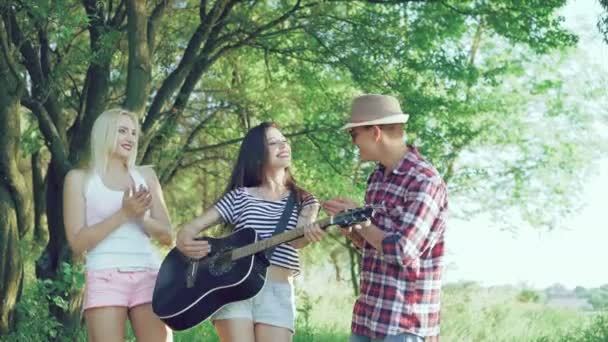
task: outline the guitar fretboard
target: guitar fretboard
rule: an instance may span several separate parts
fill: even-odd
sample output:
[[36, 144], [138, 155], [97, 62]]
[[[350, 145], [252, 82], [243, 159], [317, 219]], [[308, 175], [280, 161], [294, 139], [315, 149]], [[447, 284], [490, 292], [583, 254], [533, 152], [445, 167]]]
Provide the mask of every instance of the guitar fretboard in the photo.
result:
[[333, 224], [333, 217], [329, 217], [310, 224], [293, 229], [271, 237], [246, 246], [234, 249], [231, 254], [232, 261], [252, 255], [275, 246], [287, 242], [292, 241], [301, 237], [304, 236], [304, 230], [311, 225], [318, 224], [323, 229]]

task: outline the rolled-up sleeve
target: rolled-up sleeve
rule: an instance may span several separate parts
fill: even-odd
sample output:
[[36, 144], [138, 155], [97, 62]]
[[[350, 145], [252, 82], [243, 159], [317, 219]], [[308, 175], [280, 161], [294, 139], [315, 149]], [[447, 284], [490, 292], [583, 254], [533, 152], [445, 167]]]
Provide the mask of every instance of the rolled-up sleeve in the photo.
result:
[[430, 232], [438, 217], [441, 213], [446, 194], [444, 183], [428, 180], [416, 184], [412, 189], [408, 189], [403, 207], [388, 213], [394, 221], [398, 222], [398, 227], [391, 233], [386, 236], [382, 241], [382, 251], [384, 260], [389, 263], [405, 267], [409, 265], [420, 257], [424, 249], [427, 244]]
[[320, 205], [320, 204], [317, 198], [311, 194], [305, 194], [304, 198], [302, 202], [302, 208], [313, 207], [318, 207], [315, 209], [319, 209]]

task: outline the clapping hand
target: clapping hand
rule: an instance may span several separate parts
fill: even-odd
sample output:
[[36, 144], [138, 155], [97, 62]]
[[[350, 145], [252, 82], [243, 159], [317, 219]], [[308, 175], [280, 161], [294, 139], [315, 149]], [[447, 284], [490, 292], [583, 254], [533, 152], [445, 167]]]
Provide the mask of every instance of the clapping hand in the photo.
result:
[[122, 209], [123, 211], [129, 219], [137, 219], [142, 218], [146, 211], [150, 209], [152, 201], [152, 197], [147, 188], [142, 185], [136, 190], [135, 186], [134, 186], [124, 191], [122, 203]]

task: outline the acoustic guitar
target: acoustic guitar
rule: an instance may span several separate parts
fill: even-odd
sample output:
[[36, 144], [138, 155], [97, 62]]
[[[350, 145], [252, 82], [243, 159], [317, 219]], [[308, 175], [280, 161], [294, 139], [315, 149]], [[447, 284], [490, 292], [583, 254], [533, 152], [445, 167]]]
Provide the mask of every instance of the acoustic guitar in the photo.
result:
[[[177, 248], [173, 248], [164, 259], [161, 265], [155, 285], [152, 302], [153, 311], [173, 330], [186, 330], [206, 320], [213, 314], [224, 306], [230, 303], [251, 298], [259, 293], [266, 281], [266, 273], [269, 263], [263, 252], [277, 245], [295, 240], [303, 236], [305, 226], [279, 233], [265, 240], [259, 239], [254, 228], [241, 229], [223, 238], [213, 238], [205, 237], [197, 238], [208, 241], [211, 247], [211, 253], [201, 259], [192, 259], [182, 254]], [[372, 207], [362, 207], [340, 212], [335, 215], [315, 222], [323, 229], [333, 225], [345, 227], [362, 222], [370, 218], [373, 212]]]

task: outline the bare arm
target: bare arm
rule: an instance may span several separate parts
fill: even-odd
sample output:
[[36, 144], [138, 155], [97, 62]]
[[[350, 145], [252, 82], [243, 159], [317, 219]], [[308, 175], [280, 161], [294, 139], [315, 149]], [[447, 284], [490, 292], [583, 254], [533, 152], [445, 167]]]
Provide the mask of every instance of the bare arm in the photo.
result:
[[[377, 250], [382, 252], [382, 242], [385, 238], [387, 234], [382, 230], [373, 224], [369, 221], [367, 221], [366, 224], [359, 225], [360, 229], [353, 230], [353, 237], [351, 240], [356, 243], [354, 239], [358, 236], [359, 238], [363, 238]], [[362, 241], [359, 242], [362, 243]]]
[[[416, 188], [408, 192], [404, 205], [404, 212], [399, 214], [397, 218], [401, 221], [399, 229], [393, 232], [386, 232], [370, 222], [358, 226], [355, 232], [378, 251], [382, 253], [386, 262], [402, 266], [407, 266], [414, 260], [418, 259], [422, 253], [434, 222], [444, 208], [446, 198], [445, 185], [440, 182], [425, 181], [417, 184]], [[333, 214], [345, 209], [353, 208], [357, 205], [352, 200], [336, 198], [323, 203], [323, 207], [328, 213]]]
[[298, 218], [297, 227], [306, 226], [304, 231], [305, 235], [302, 237], [293, 241], [290, 243], [294, 248], [299, 249], [306, 247], [310, 242], [317, 242], [321, 240], [324, 235], [324, 231], [317, 226], [311, 224], [315, 222], [318, 215], [319, 205], [315, 203], [314, 205], [310, 205], [303, 208], [302, 209]]
[[196, 236], [202, 231], [218, 223], [223, 222], [223, 220], [218, 210], [213, 207], [208, 209], [201, 215], [183, 225], [179, 230], [177, 236], [177, 247], [183, 254], [193, 258], [201, 258], [205, 256], [209, 253], [209, 247], [206, 241], [195, 240]]
[[[119, 210], [107, 218], [100, 222], [91, 226], [86, 226], [85, 213], [84, 185], [86, 177], [86, 173], [81, 170], [72, 170], [66, 176], [64, 185], [63, 196], [64, 223], [67, 240], [72, 250], [75, 255], [80, 255], [94, 247], [116, 229], [131, 219], [133, 211], [126, 210], [124, 206]], [[132, 204], [138, 204], [134, 201], [144, 201], [144, 199], [139, 197], [135, 194], [131, 199]]]
[[152, 197], [152, 203], [150, 215], [143, 218], [142, 222], [145, 232], [156, 239], [164, 245], [170, 246], [172, 244], [171, 227], [171, 223], [166, 204], [164, 200], [162, 189], [156, 174], [152, 168], [148, 167], [142, 167], [140, 170], [145, 179]]

